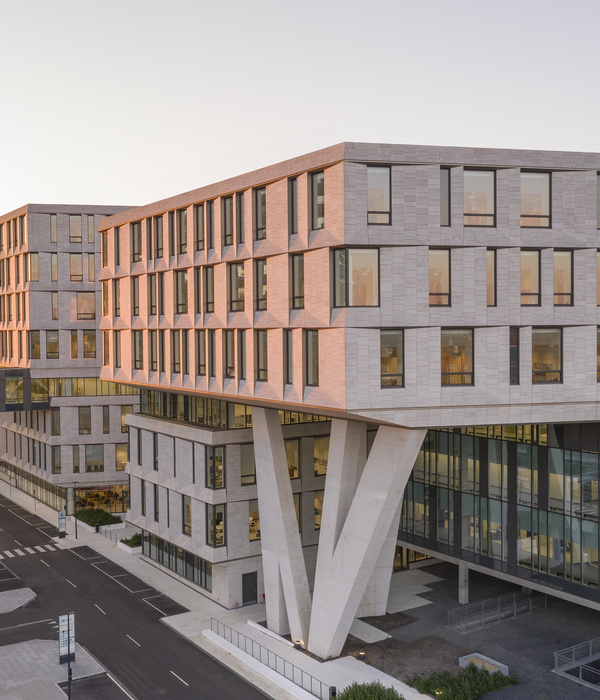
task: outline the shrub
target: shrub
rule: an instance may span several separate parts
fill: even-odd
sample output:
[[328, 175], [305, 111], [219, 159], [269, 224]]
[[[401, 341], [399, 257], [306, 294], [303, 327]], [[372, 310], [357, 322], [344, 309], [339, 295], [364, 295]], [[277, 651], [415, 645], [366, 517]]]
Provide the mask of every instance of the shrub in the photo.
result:
[[362, 684], [354, 683], [346, 688], [340, 693], [337, 696], [339, 700], [405, 700], [394, 688], [381, 685], [377, 680], [367, 684]]
[[91, 526], [97, 525], [104, 525], [117, 524], [123, 522], [120, 518], [109, 513], [101, 509], [93, 508], [87, 508], [89, 509], [78, 510], [77, 515], [77, 519]]
[[136, 533], [129, 538], [121, 538], [121, 542], [128, 546], [132, 548], [136, 547], [140, 547], [142, 544], [142, 537], [141, 533]]
[[517, 685], [520, 681], [514, 676], [503, 676], [499, 671], [491, 674], [471, 663], [465, 669], [461, 669], [455, 677], [450, 672], [434, 672], [430, 677], [425, 679], [415, 676], [406, 680], [407, 684], [415, 688], [421, 693], [427, 693], [435, 697], [439, 694], [446, 700], [476, 700], [487, 693], [509, 686]]

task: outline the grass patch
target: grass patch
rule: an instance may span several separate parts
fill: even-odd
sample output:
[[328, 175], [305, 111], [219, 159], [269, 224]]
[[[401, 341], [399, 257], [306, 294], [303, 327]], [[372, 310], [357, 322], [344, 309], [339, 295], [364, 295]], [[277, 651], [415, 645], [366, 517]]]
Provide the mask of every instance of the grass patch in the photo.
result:
[[93, 508], [78, 510], [77, 515], [77, 519], [91, 526], [98, 525], [104, 525], [117, 524], [123, 521], [118, 517], [101, 509]]
[[381, 685], [377, 680], [367, 684], [362, 684], [354, 683], [337, 695], [338, 700], [405, 700], [394, 688]]
[[132, 548], [137, 547], [142, 547], [142, 537], [141, 533], [136, 533], [129, 538], [121, 538], [120, 542]]
[[415, 676], [406, 680], [407, 684], [413, 687], [421, 693], [427, 693], [435, 697], [440, 697], [444, 700], [477, 700], [487, 693], [509, 686], [518, 685], [519, 681], [515, 676], [504, 676], [499, 672], [489, 674], [485, 669], [479, 668], [471, 663], [455, 676], [448, 672], [434, 672], [428, 679]]

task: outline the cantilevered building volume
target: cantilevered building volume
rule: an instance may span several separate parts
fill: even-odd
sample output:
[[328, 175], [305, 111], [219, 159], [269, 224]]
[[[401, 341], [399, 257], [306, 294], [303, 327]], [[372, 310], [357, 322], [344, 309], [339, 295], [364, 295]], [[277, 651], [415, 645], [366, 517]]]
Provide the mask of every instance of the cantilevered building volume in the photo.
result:
[[265, 600], [269, 628], [294, 635], [321, 657], [339, 654], [354, 616], [385, 612], [392, 567], [418, 555], [433, 555], [459, 564], [462, 601], [470, 567], [600, 609], [598, 570], [598, 432], [600, 155], [590, 154], [345, 143], [101, 220], [103, 379], [141, 388], [141, 414], [129, 416], [130, 520], [144, 530], [144, 553], [198, 584], [206, 594], [228, 607]]
[[30, 204], [0, 217], [0, 477], [55, 509], [73, 512], [76, 499], [80, 506], [104, 506], [120, 513], [128, 508], [129, 488], [125, 469], [127, 454], [126, 416], [140, 405], [137, 388], [100, 380], [101, 350], [97, 325], [100, 314], [100, 288], [98, 280], [100, 243], [97, 228], [99, 220], [126, 207], [54, 205]]

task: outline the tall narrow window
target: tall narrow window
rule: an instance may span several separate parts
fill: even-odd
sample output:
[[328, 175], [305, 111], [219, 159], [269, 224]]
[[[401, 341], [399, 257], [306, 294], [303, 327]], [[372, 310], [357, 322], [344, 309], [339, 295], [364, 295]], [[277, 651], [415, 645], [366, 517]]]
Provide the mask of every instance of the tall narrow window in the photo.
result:
[[157, 335], [157, 330], [148, 330], [149, 346], [149, 353], [150, 371], [157, 371], [158, 367], [158, 358]]
[[187, 270], [177, 270], [175, 273], [175, 314], [187, 314], [188, 310], [188, 289]]
[[88, 282], [95, 282], [95, 254], [90, 252], [87, 256], [87, 263]]
[[260, 520], [258, 504], [258, 499], [252, 499], [248, 501], [249, 529], [249, 541], [261, 540], [260, 527]]
[[194, 268], [194, 278], [193, 282], [194, 286], [194, 314], [202, 314], [201, 298], [202, 300], [201, 286], [201, 282], [202, 268], [199, 266]]
[[473, 329], [441, 329], [441, 385], [473, 384]]
[[80, 406], [78, 409], [78, 413], [79, 435], [87, 435], [91, 434], [91, 406]]
[[496, 296], [496, 250], [488, 250], [486, 252], [486, 277], [487, 299], [487, 307], [494, 307], [497, 305]]
[[293, 384], [293, 333], [292, 329], [283, 329], [283, 359], [284, 381], [285, 384]]
[[600, 306], [600, 251], [597, 251], [597, 275], [596, 273], [597, 279], [597, 305]]
[[450, 226], [450, 170], [447, 166], [440, 169], [440, 226]]
[[163, 214], [158, 216], [154, 217], [154, 246], [155, 258], [158, 259], [163, 257]]
[[101, 236], [101, 263], [102, 267], [108, 267], [108, 231], [102, 231]]
[[40, 359], [40, 331], [39, 330], [35, 331], [28, 331], [29, 341], [29, 359]]
[[521, 227], [550, 227], [551, 178], [550, 173], [530, 172], [523, 171], [521, 174]]
[[72, 243], [82, 243], [82, 224], [81, 215], [69, 215], [69, 241]]
[[160, 271], [157, 275], [157, 292], [158, 314], [163, 316], [165, 313], [165, 294], [164, 273]]
[[380, 330], [380, 365], [381, 387], [400, 387], [404, 386], [403, 360], [403, 330]]
[[[51, 281], [58, 281], [58, 253], [51, 253]], [[7, 264], [7, 285], [10, 285], [10, 281], [9, 272], [10, 268]], [[7, 259], [7, 263], [9, 262]]]
[[204, 227], [204, 204], [198, 204], [194, 206], [194, 242], [195, 251], [199, 251], [204, 249], [205, 240]]
[[292, 287], [292, 309], [300, 309], [304, 308], [304, 254], [298, 254], [291, 257]]
[[267, 330], [255, 330], [255, 355], [256, 377], [256, 381], [266, 381], [268, 376], [267, 369]]
[[151, 274], [147, 276], [148, 291], [147, 295], [148, 301], [148, 314], [151, 316], [156, 315], [157, 311], [157, 279], [156, 274]]
[[175, 211], [168, 211], [168, 234], [169, 252], [169, 256], [172, 257], [175, 255], [175, 234], [176, 236], [175, 227]]
[[290, 236], [298, 234], [298, 183], [296, 177], [288, 179], [288, 232]]
[[597, 381], [600, 382], [600, 327], [598, 327], [597, 330]]
[[142, 240], [141, 221], [131, 223], [131, 258], [133, 263], [141, 261], [142, 257]]
[[223, 246], [233, 245], [233, 196], [227, 196], [221, 198], [222, 207], [221, 211], [222, 237]]
[[158, 332], [158, 346], [159, 364], [159, 372], [164, 373], [166, 370], [166, 361], [165, 338], [165, 330], [161, 329]]
[[139, 316], [139, 277], [131, 277], [131, 310], [132, 316]]
[[120, 316], [120, 279], [113, 279], [113, 316], [116, 317]]
[[389, 167], [383, 166], [368, 166], [367, 171], [367, 224], [389, 225], [391, 222], [391, 172]]
[[240, 381], [246, 379], [246, 333], [244, 329], [238, 329], [237, 334], [237, 340], [238, 344], [237, 348], [238, 366], [238, 378]]
[[260, 240], [266, 238], [266, 188], [262, 187], [254, 190], [254, 213], [255, 239]]
[[214, 249], [214, 201], [207, 201], [205, 206], [206, 208], [206, 228], [207, 246], [209, 250]]
[[145, 221], [146, 233], [146, 254], [148, 260], [152, 260], [154, 251], [153, 250], [153, 234], [152, 217], [147, 217]]
[[556, 328], [545, 329], [543, 328], [532, 328], [532, 383], [557, 383], [562, 382], [562, 329]]
[[159, 486], [155, 483], [153, 486], [153, 501], [154, 521], [157, 522], [159, 521], [159, 514], [160, 516], [159, 507], [160, 503], [159, 496]]
[[113, 330], [113, 365], [116, 370], [121, 367], [121, 330]]
[[103, 434], [110, 434], [110, 407], [106, 405], [102, 407], [103, 421]]
[[187, 250], [187, 209], [181, 209], [177, 211], [177, 251], [178, 255], [186, 254]]
[[216, 331], [210, 328], [208, 331], [208, 375], [212, 378], [216, 377]]
[[191, 536], [192, 534], [192, 515], [191, 500], [191, 496], [182, 494], [182, 530], [183, 534]]
[[225, 447], [221, 446], [206, 446], [206, 488], [217, 489], [225, 487]]
[[207, 504], [206, 544], [212, 547], [224, 546], [226, 541], [226, 504], [215, 505]]
[[520, 385], [520, 364], [519, 357], [520, 353], [519, 332], [520, 331], [519, 327], [511, 326], [509, 333], [509, 361], [510, 381], [510, 385]]
[[235, 378], [235, 330], [223, 330], [224, 338], [224, 374], [225, 378]]
[[92, 359], [96, 358], [96, 331], [93, 330], [89, 331], [83, 330], [83, 343], [84, 359]]
[[560, 251], [554, 250], [554, 306], [569, 306], [573, 304], [573, 251]]
[[600, 229], [600, 173], [598, 173], [597, 176], [597, 203], [596, 207], [597, 217], [597, 229]]
[[521, 305], [528, 305], [537, 306], [541, 304], [540, 283], [540, 250], [521, 250]]
[[450, 250], [446, 249], [441, 250], [437, 249], [429, 249], [429, 306], [450, 306]]
[[483, 170], [464, 170], [464, 226], [495, 226], [495, 171]]
[[78, 330], [71, 330], [71, 344], [70, 342], [71, 349], [71, 358], [75, 360], [78, 356]]
[[143, 331], [132, 331], [133, 339], [133, 365], [135, 370], [143, 369]]
[[198, 376], [203, 376], [207, 374], [206, 361], [206, 347], [205, 330], [196, 330], [195, 333], [196, 357], [196, 372]]
[[103, 366], [109, 366], [109, 332], [104, 330], [102, 334], [103, 344]]
[[334, 250], [334, 303], [335, 307], [354, 306], [379, 306], [379, 249], [342, 248]]
[[324, 227], [324, 173], [324, 172], [311, 173], [311, 226], [312, 230], [320, 229]]
[[210, 313], [214, 312], [214, 267], [210, 266], [211, 267], [204, 267], [204, 295], [205, 313]]
[[229, 293], [229, 308], [230, 312], [244, 311], [244, 262], [239, 262], [229, 264], [229, 282], [230, 286]]
[[244, 199], [244, 192], [240, 192], [236, 194], [236, 222], [237, 244], [243, 244], [245, 240], [245, 217], [244, 208], [245, 204]]
[[120, 266], [120, 227], [115, 225], [114, 230], [114, 252], [115, 268]]
[[50, 214], [50, 243], [57, 243], [57, 214]]
[[171, 372], [174, 374], [179, 374], [181, 370], [181, 361], [180, 338], [180, 330], [170, 330], [171, 342]]
[[58, 292], [51, 292], [51, 314], [52, 320], [58, 320], [59, 316], [59, 311]]
[[319, 355], [318, 334], [318, 330], [304, 330], [305, 349], [305, 378], [306, 386], [318, 386], [319, 382]]
[[181, 329], [181, 370], [184, 375], [189, 375], [189, 329]]
[[95, 240], [95, 231], [96, 233], [94, 222], [94, 215], [87, 215], [88, 240], [88, 243], [93, 244]]
[[267, 306], [267, 263], [266, 259], [255, 259], [256, 281], [256, 310], [266, 310]]

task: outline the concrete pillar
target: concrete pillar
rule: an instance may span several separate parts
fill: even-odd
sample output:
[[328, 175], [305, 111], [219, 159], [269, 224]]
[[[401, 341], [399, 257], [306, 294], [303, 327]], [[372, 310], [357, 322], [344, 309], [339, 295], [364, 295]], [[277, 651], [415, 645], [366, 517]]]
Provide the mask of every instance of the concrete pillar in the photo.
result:
[[458, 563], [458, 603], [465, 605], [469, 603], [469, 571], [468, 566], [464, 563]]
[[[404, 489], [426, 433], [425, 429], [409, 429], [380, 426], [368, 459], [359, 478], [360, 450], [365, 426], [351, 421], [334, 421], [331, 434], [328, 466], [314, 588], [308, 649], [323, 659], [339, 655], [400, 507]], [[349, 485], [354, 483], [356, 487], [353, 496]], [[345, 458], [334, 459], [341, 453]]]
[[258, 500], [260, 520], [267, 623], [268, 628], [279, 634], [291, 634], [293, 640], [299, 639], [307, 644], [311, 602], [306, 569], [296, 515], [278, 410], [253, 407], [253, 428]]

